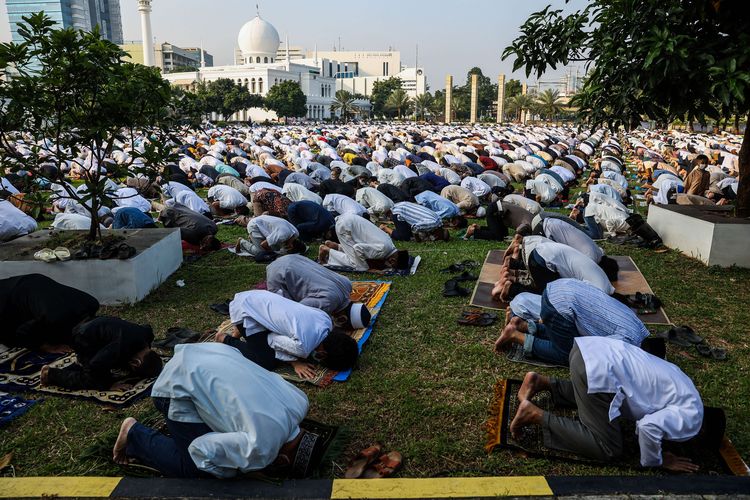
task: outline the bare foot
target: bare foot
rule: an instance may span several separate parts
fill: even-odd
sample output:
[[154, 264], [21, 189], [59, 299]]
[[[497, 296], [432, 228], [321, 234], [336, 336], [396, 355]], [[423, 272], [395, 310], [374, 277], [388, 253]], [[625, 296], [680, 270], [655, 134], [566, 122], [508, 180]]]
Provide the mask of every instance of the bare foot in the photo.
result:
[[527, 400], [523, 400], [520, 404], [513, 420], [510, 425], [510, 431], [514, 438], [519, 439], [521, 429], [529, 425], [541, 425], [543, 414], [542, 410], [535, 406], [534, 404]]
[[523, 401], [532, 399], [534, 395], [543, 390], [549, 389], [550, 383], [549, 378], [534, 372], [528, 372], [524, 378], [522, 385], [519, 390], [518, 395], [519, 400]]
[[503, 297], [507, 297], [510, 287], [511, 283], [506, 280], [499, 280], [495, 285], [491, 293], [493, 299], [500, 301], [506, 301]]
[[510, 302], [511, 299], [510, 294], [511, 287], [513, 283], [510, 281], [506, 281], [503, 285], [502, 289], [499, 296], [499, 299], [504, 302]]
[[222, 331], [218, 331], [215, 336], [214, 339], [215, 342], [219, 343], [223, 343], [227, 335]]
[[328, 262], [329, 255], [331, 248], [325, 245], [320, 245], [319, 247], [318, 258], [318, 262], [322, 264], [324, 264]]
[[130, 430], [137, 421], [133, 417], [129, 417], [122, 421], [120, 430], [113, 449], [113, 461], [118, 464], [122, 465], [126, 465], [130, 462], [125, 453], [127, 442], [127, 437]]
[[518, 343], [522, 345], [525, 339], [525, 334], [515, 329], [512, 323], [503, 328], [501, 334], [496, 341], [494, 347], [495, 351], [499, 352], [505, 349], [505, 348], [509, 343], [514, 342]]
[[243, 238], [238, 238], [237, 242], [235, 246], [235, 251], [238, 253], [242, 252], [241, 251], [241, 244], [243, 240]]
[[527, 333], [528, 331], [528, 325], [527, 321], [526, 321], [521, 318], [517, 316], [513, 316], [515, 317], [511, 318], [510, 323], [515, 329], [521, 332]]
[[49, 372], [50, 368], [49, 365], [45, 365], [41, 368], [40, 373], [40, 385], [43, 386], [47, 386], [49, 381]]

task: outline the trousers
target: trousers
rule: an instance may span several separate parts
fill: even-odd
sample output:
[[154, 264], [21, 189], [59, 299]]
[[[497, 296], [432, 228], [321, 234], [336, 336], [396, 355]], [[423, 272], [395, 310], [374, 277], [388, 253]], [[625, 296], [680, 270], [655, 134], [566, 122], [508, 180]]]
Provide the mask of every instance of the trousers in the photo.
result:
[[197, 438], [214, 431], [204, 423], [187, 423], [174, 421], [168, 418], [169, 398], [153, 398], [155, 407], [166, 417], [166, 423], [170, 436], [165, 435], [153, 429], [137, 423], [132, 426], [128, 434], [127, 441], [126, 456], [138, 459], [142, 463], [158, 470], [167, 477], [191, 478], [206, 477], [212, 477], [211, 475], [198, 469], [188, 450], [190, 443]]
[[579, 335], [575, 323], [560, 315], [550, 302], [545, 291], [542, 295], [540, 316], [542, 323], [528, 322], [528, 333], [525, 338], [524, 351], [527, 356], [532, 356], [538, 359], [564, 365], [569, 362], [569, 354], [574, 345], [574, 339]]
[[571, 380], [551, 379], [551, 392], [555, 406], [577, 408], [578, 419], [564, 418], [548, 412], [544, 413], [542, 426], [545, 446], [601, 461], [611, 461], [621, 456], [623, 452], [623, 439], [619, 419], [610, 422], [609, 409], [615, 394], [605, 393], [597, 393], [589, 394], [585, 363], [577, 345], [574, 345], [570, 352], [569, 360]]
[[270, 371], [276, 369], [279, 363], [275, 356], [275, 352], [267, 343], [268, 332], [262, 332], [245, 337], [244, 341], [240, 339], [229, 336], [225, 337], [223, 343], [236, 348], [249, 360]]

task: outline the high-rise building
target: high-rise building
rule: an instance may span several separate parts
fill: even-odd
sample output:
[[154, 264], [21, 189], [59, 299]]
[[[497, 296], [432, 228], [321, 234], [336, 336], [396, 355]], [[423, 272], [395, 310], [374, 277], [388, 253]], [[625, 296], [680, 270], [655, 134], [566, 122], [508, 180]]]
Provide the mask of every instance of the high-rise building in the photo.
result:
[[21, 42], [17, 29], [17, 24], [21, 22], [23, 17], [39, 11], [43, 11], [62, 28], [72, 28], [86, 31], [90, 31], [98, 25], [103, 37], [117, 44], [122, 44], [123, 35], [119, 0], [6, 0], [12, 38], [13, 42]]
[[[198, 69], [202, 66], [209, 67], [213, 66], [213, 56], [203, 49], [203, 61], [201, 61], [201, 48], [197, 47], [186, 48], [182, 48], [167, 42], [154, 45], [154, 66], [159, 68], [165, 73], [169, 73], [177, 70], [181, 70], [185, 71], [189, 68]], [[119, 46], [127, 53], [126, 60], [140, 64], [144, 64], [143, 51], [143, 44], [139, 41], [128, 42]]]

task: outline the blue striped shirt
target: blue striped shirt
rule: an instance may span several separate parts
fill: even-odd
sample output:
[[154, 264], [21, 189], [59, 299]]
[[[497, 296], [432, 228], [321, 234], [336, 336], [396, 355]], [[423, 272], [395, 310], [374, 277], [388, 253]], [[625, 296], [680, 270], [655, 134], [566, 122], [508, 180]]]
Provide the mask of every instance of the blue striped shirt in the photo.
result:
[[401, 202], [395, 204], [391, 211], [395, 215], [401, 220], [406, 222], [411, 226], [412, 230], [420, 232], [433, 230], [442, 226], [442, 220], [436, 213], [429, 209], [415, 203], [409, 202]]
[[574, 279], [558, 279], [548, 284], [545, 289], [544, 294], [558, 313], [576, 325], [579, 335], [584, 336], [597, 336], [614, 338], [639, 347], [643, 339], [648, 336], [649, 332], [633, 310], [595, 287], [584, 282]]
[[455, 217], [459, 215], [460, 211], [457, 205], [449, 200], [431, 191], [425, 191], [415, 196], [415, 200], [421, 205], [431, 210], [443, 219]]

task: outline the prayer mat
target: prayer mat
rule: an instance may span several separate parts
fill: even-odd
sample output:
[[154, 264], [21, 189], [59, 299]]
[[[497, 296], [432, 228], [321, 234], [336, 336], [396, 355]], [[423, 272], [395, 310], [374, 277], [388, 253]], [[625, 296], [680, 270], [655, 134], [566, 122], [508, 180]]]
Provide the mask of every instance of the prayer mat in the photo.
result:
[[536, 366], [550, 368], [567, 368], [566, 366], [558, 365], [534, 358], [533, 357], [529, 358], [525, 356], [524, 349], [520, 344], [512, 343], [506, 355], [507, 360], [513, 362], [524, 363]]
[[[504, 447], [520, 451], [529, 455], [577, 462], [594, 463], [598, 462], [569, 452], [548, 448], [544, 444], [542, 428], [538, 426], [525, 426], [519, 440], [515, 439], [510, 432], [510, 424], [516, 414], [519, 403], [517, 394], [522, 384], [522, 380], [502, 379], [495, 384], [489, 419], [485, 426], [487, 433], [486, 451], [490, 453], [498, 447]], [[750, 471], [728, 438], [724, 437], [721, 446], [718, 450], [699, 448], [691, 443], [663, 442], [664, 449], [678, 455], [687, 457], [700, 466], [700, 474], [715, 474], [748, 475]], [[634, 469], [640, 468], [639, 461], [640, 455], [634, 422], [622, 421], [624, 444], [624, 460], [618, 463], [608, 463], [605, 465]], [[532, 402], [544, 411], [551, 411], [560, 416], [576, 419], [576, 410], [568, 408], [555, 408], [550, 391], [543, 391], [532, 397]]]
[[[0, 345], [0, 390], [9, 391], [34, 391], [61, 396], [66, 396], [91, 400], [99, 403], [123, 407], [131, 404], [147, 394], [156, 378], [142, 379], [134, 377], [121, 379], [121, 383], [132, 384], [132, 389], [124, 391], [72, 390], [53, 386], [40, 387], [40, 373], [42, 366], [48, 364], [52, 367], [64, 369], [76, 363], [77, 359], [75, 353], [61, 354], [46, 354], [33, 352], [22, 348], [10, 348]], [[165, 362], [169, 359], [164, 357]]]
[[[352, 292], [350, 297], [352, 301], [364, 303], [370, 311], [372, 317], [370, 323], [367, 327], [348, 332], [349, 335], [357, 341], [360, 354], [364, 345], [372, 334], [376, 320], [384, 304], [391, 287], [391, 282], [381, 281], [352, 281]], [[340, 382], [347, 381], [351, 374], [351, 370], [337, 372], [315, 364], [316, 373], [313, 379], [308, 380], [298, 377], [291, 365], [284, 363], [275, 371], [287, 380], [299, 383], [306, 382], [321, 387], [326, 387], [335, 381]], [[216, 332], [204, 335], [200, 342], [212, 341], [216, 333], [229, 331], [232, 327], [231, 320], [226, 320], [217, 328]]]
[[[654, 294], [651, 288], [643, 275], [631, 257], [625, 256], [611, 256], [619, 264], [618, 280], [612, 283], [617, 293], [624, 295], [633, 295], [637, 292], [650, 294]], [[649, 314], [638, 314], [639, 319], [645, 324], [666, 325], [672, 325], [662, 306], [655, 313]], [[637, 313], [637, 309], [633, 308], [633, 311]]]
[[470, 300], [469, 305], [482, 308], [498, 310], [505, 310], [508, 305], [507, 303], [496, 300], [492, 297], [492, 291], [499, 277], [502, 267], [505, 250], [492, 250], [488, 252], [476, 283]]
[[43, 400], [27, 400], [20, 397], [4, 393], [0, 393], [0, 426], [6, 425], [13, 420], [27, 412], [32, 406], [42, 401]]

